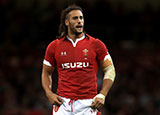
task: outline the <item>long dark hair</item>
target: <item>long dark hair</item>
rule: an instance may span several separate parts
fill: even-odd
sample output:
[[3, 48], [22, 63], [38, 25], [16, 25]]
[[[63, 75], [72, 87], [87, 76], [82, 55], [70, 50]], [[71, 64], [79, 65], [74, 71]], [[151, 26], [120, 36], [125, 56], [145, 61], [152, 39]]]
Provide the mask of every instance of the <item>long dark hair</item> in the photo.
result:
[[67, 7], [67, 8], [62, 11], [60, 19], [59, 32], [59, 36], [56, 37], [59, 38], [66, 36], [68, 33], [68, 29], [66, 25], [65, 26], [65, 21], [67, 18], [67, 14], [73, 10], [80, 10], [82, 13], [83, 11], [81, 7], [74, 4]]

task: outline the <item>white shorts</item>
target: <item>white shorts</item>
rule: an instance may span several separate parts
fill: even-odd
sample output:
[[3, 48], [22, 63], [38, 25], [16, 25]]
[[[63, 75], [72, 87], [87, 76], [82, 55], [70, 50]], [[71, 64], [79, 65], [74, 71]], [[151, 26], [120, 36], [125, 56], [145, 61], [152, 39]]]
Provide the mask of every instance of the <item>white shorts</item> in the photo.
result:
[[63, 101], [63, 104], [59, 107], [58, 107], [55, 105], [53, 105], [53, 115], [101, 115], [101, 112], [97, 110], [93, 110], [91, 107], [92, 101], [94, 99], [84, 99], [72, 100], [68, 98], [61, 97]]

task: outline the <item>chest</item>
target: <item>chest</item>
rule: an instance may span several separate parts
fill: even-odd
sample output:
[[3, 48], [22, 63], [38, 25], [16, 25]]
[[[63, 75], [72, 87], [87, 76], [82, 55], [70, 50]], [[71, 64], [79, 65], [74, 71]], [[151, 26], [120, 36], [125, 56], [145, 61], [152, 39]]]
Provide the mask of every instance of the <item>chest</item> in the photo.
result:
[[56, 60], [57, 64], [70, 63], [83, 63], [87, 62], [92, 63], [92, 60], [93, 62], [96, 58], [96, 54], [90, 42], [86, 42], [84, 39], [83, 41], [79, 41], [75, 46], [69, 41], [61, 42], [57, 45], [56, 55], [54, 56], [56, 56]]

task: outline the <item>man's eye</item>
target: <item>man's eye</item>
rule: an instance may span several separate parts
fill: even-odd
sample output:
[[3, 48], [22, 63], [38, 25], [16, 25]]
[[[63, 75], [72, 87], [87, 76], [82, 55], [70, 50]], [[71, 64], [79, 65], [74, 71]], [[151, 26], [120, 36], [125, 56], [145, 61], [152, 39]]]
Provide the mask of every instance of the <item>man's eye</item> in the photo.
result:
[[79, 18], [77, 17], [73, 17], [74, 20]]
[[80, 16], [80, 19], [83, 19], [83, 16]]

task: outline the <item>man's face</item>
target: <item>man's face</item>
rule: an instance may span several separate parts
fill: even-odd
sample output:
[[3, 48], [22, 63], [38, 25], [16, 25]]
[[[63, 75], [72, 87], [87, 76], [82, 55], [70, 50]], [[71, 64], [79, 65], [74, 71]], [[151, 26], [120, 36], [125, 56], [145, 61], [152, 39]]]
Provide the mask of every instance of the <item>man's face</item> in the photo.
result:
[[66, 18], [65, 23], [68, 28], [68, 32], [72, 32], [70, 33], [78, 35], [82, 33], [83, 33], [84, 19], [82, 12], [79, 10], [72, 10], [67, 16], [67, 20]]

